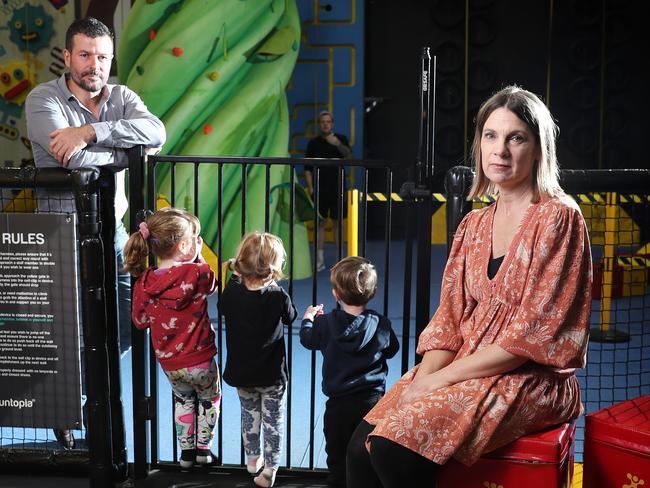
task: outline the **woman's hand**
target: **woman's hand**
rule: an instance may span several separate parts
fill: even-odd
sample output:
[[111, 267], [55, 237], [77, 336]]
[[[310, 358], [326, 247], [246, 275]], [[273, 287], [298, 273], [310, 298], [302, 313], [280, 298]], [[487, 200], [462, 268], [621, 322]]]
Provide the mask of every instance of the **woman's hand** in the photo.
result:
[[439, 371], [414, 378], [410, 385], [405, 388], [398, 402], [398, 406], [402, 406], [405, 404], [410, 403], [422, 398], [426, 395], [444, 387], [452, 385], [453, 383], [447, 380], [443, 370], [439, 370]]

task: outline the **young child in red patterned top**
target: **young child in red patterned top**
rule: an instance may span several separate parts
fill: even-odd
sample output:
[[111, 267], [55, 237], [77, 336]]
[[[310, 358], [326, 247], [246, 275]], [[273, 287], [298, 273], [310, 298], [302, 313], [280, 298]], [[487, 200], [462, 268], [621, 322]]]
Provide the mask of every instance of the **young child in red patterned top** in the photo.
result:
[[[140, 329], [150, 328], [152, 345], [158, 360], [170, 382], [174, 394], [175, 406], [174, 412], [177, 435], [181, 448], [180, 466], [187, 469], [195, 463], [208, 464], [215, 460], [210, 448], [214, 427], [218, 418], [221, 396], [220, 374], [215, 359], [217, 352], [214, 332], [208, 315], [207, 297], [217, 289], [214, 273], [201, 256], [200, 224], [197, 217], [181, 209], [166, 208], [157, 211], [140, 224], [139, 230], [131, 235], [124, 249], [125, 261], [124, 269], [138, 278], [133, 291], [132, 318], [134, 325]], [[158, 266], [146, 267], [146, 258], [151, 250], [158, 259]], [[198, 397], [198, 431], [194, 433], [195, 419], [195, 402]]]

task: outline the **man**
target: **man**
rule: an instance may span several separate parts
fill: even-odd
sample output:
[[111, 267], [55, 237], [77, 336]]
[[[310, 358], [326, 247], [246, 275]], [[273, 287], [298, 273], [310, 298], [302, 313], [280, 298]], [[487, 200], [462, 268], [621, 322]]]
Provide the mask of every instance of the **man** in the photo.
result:
[[[319, 170], [319, 193], [318, 198], [319, 212], [323, 217], [318, 223], [317, 256], [317, 271], [325, 269], [324, 251], [325, 233], [325, 219], [331, 218], [334, 224], [334, 230], [337, 240], [337, 222], [339, 214], [339, 199], [338, 190], [339, 186], [338, 173], [338, 167], [324, 167]], [[318, 116], [319, 135], [309, 141], [305, 155], [308, 158], [349, 159], [352, 153], [346, 136], [333, 133], [334, 121], [333, 115], [327, 111], [322, 111]], [[313, 195], [314, 187], [313, 166], [306, 165], [304, 173], [308, 192]]]
[[[107, 84], [114, 50], [112, 33], [102, 22], [90, 17], [73, 22], [67, 31], [64, 58], [68, 72], [57, 79], [39, 85], [27, 96], [26, 109], [27, 126], [36, 167], [62, 167], [73, 169], [88, 166], [108, 166], [116, 168], [115, 216], [116, 220], [115, 249], [117, 257], [117, 269], [121, 270], [123, 263], [122, 249], [128, 237], [122, 221], [128, 206], [125, 191], [124, 168], [128, 166], [127, 149], [136, 145], [147, 146], [147, 154], [155, 154], [165, 142], [165, 130], [161, 121], [150, 112], [139, 97], [125, 86]], [[120, 273], [118, 277], [118, 296], [120, 324], [120, 347], [123, 353], [130, 347], [131, 324], [130, 317], [130, 280], [128, 274]], [[74, 201], [69, 194], [66, 200], [52, 199], [52, 192], [47, 192], [48, 211], [74, 211]], [[57, 438], [67, 447], [73, 447], [74, 439], [60, 439], [67, 432], [58, 432]], [[39, 191], [39, 208], [44, 201]]]

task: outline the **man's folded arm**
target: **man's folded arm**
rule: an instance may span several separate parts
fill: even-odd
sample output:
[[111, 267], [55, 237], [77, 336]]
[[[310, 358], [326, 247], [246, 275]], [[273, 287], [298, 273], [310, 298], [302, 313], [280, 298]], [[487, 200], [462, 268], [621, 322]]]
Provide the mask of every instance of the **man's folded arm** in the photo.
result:
[[164, 124], [155, 115], [151, 114], [144, 103], [135, 92], [125, 88], [122, 93], [124, 100], [124, 117], [115, 121], [105, 121], [91, 124], [95, 130], [96, 136], [96, 145], [108, 147], [128, 148], [138, 145], [150, 147], [162, 147], [166, 139]]

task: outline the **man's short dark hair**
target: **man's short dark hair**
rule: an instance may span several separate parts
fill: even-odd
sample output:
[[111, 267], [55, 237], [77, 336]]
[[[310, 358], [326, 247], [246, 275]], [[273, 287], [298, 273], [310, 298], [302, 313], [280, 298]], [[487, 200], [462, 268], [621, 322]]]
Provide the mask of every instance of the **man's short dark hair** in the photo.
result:
[[93, 17], [88, 17], [74, 21], [69, 27], [66, 33], [66, 48], [70, 53], [72, 50], [74, 36], [78, 34], [82, 34], [88, 37], [93, 38], [108, 36], [113, 40], [113, 35], [109, 28], [105, 24]]

